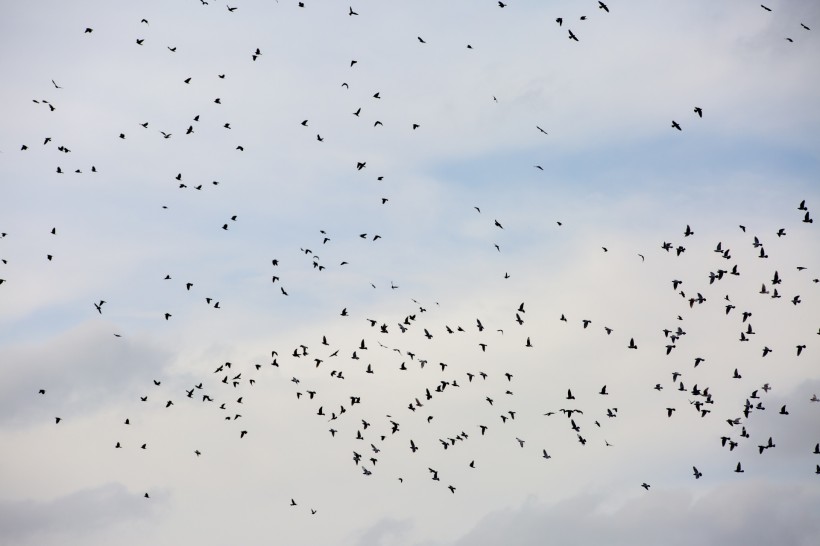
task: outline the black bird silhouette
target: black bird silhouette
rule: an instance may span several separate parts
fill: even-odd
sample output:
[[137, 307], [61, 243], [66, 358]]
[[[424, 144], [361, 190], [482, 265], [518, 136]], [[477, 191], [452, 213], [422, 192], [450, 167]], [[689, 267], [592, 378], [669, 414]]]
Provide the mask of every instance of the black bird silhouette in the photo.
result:
[[694, 112], [698, 114], [698, 116], [702, 118], [702, 110], [701, 108], [696, 106], [694, 109]]
[[568, 28], [569, 38], [570, 39], [576, 41], [576, 42], [579, 41], [575, 34], [570, 30]]
[[671, 127], [672, 127], [680, 131], [682, 130], [680, 125], [675, 121], [673, 119], [672, 123]]

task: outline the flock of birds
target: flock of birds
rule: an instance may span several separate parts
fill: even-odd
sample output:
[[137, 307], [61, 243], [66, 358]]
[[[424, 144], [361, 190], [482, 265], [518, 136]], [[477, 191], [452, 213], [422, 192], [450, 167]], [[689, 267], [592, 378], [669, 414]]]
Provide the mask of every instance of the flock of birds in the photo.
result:
[[[289, 374], [294, 398], [303, 411], [328, 424], [327, 434], [336, 441], [353, 440], [355, 447], [344, 454], [365, 479], [379, 474], [383, 456], [413, 456], [421, 450], [439, 450], [444, 457], [458, 451], [476, 437], [494, 437], [497, 442], [509, 442], [546, 461], [554, 458], [546, 447], [505, 431], [505, 426], [522, 417], [513, 393], [521, 374], [513, 370], [465, 369], [465, 363], [443, 362], [426, 343], [439, 336], [461, 336], [465, 352], [492, 353], [495, 336], [524, 325], [531, 310], [526, 301], [509, 304], [509, 319], [501, 324], [478, 316], [466, 317], [460, 324], [443, 324], [427, 318], [427, 304], [412, 300], [399, 316], [364, 317], [343, 307], [336, 320], [359, 321], [365, 333], [354, 342], [317, 334], [285, 348], [272, 349], [269, 362], [242, 364], [221, 362], [182, 392], [170, 393], [162, 389], [162, 378], [155, 379], [140, 398], [141, 403], [162, 405], [168, 411], [182, 404], [197, 405], [234, 427], [238, 442], [258, 432], [242, 426], [243, 403], [251, 397], [262, 396], [259, 386]], [[569, 310], [554, 313], [555, 327], [595, 330], [625, 352], [660, 348], [660, 354], [694, 353], [697, 344], [687, 338], [687, 321], [695, 321], [700, 306], [723, 306], [725, 319], [736, 325], [738, 343], [755, 343], [758, 337], [749, 303], [754, 297], [783, 299], [783, 314], [815, 296], [797, 292], [797, 286], [809, 273], [800, 265], [791, 273], [773, 265], [771, 278], [759, 279], [759, 294], [734, 293], [718, 301], [703, 296], [706, 287], [740, 276], [748, 260], [768, 260], [766, 245], [771, 246], [787, 234], [784, 227], [769, 237], [748, 234], [746, 247], [732, 249], [715, 240], [714, 259], [718, 265], [702, 272], [701, 278], [669, 279], [671, 287], [680, 297], [680, 307], [650, 343], [642, 333], [617, 331], [611, 324], [601, 325], [586, 317], [572, 316]], [[722, 419], [726, 433], [713, 439], [730, 452], [745, 443], [756, 445], [760, 455], [776, 447], [776, 432], [756, 428], [757, 413], [774, 410], [788, 428], [789, 407], [767, 408], [770, 384], [749, 384], [745, 400], [724, 400], [697, 377], [710, 358], [698, 355], [692, 357], [692, 370], [659, 373], [652, 388], [658, 392], [657, 410], [673, 420], [678, 412], [688, 411], [703, 419]], [[613, 447], [605, 436], [608, 421], [619, 418], [617, 403], [608, 404], [604, 411], [592, 411], [585, 403], [593, 398], [614, 399], [619, 395], [604, 383], [595, 392], [580, 392], [567, 384], [566, 397], [539, 417], [564, 420], [565, 435], [583, 449], [590, 441]], [[344, 380], [353, 375], [372, 376], [384, 374], [418, 374], [428, 386], [401, 402], [387, 417], [369, 413], [367, 392], [346, 392]], [[477, 418], [442, 436], [409, 436], [405, 423], [430, 423], [436, 419], [436, 410], [446, 411], [449, 396], [460, 390], [472, 390], [495, 415], [492, 419]], [[230, 120], [200, 129], [207, 116], [192, 115], [190, 124], [173, 131], [159, 130], [162, 139], [183, 138], [217, 127], [233, 131]], [[677, 242], [661, 241], [651, 259], [674, 259], [686, 253], [685, 243], [697, 234], [688, 224]], [[812, 343], [807, 339], [791, 348], [758, 343], [762, 359], [792, 350], [799, 358], [811, 353]], [[446, 492], [456, 494], [460, 486], [439, 469], [428, 466], [423, 472]], [[299, 251], [307, 258], [307, 268], [322, 272], [332, 267], [306, 246]], [[806, 201], [797, 205], [790, 220], [809, 225], [814, 222]], [[271, 259], [271, 283], [283, 297], [289, 295], [278, 272], [280, 259]], [[14, 290], [14, 279], [18, 274], [3, 256], [7, 271], [0, 280], [1, 290]], [[111, 449], [149, 449], [145, 441], [129, 445], [112, 432]], [[179, 189], [204, 190], [204, 183], [189, 184], [181, 172], [174, 177]], [[114, 304], [100, 298], [89, 311], [102, 316]], [[523, 351], [538, 346], [540, 339], [523, 334], [519, 343]], [[338, 384], [327, 392], [316, 386], [321, 372]], [[248, 53], [251, 62], [263, 67], [264, 52], [259, 47]], [[34, 99], [34, 103], [59, 112], [59, 100]], [[54, 173], [83, 173], [83, 166], [56, 166]], [[155, 121], [134, 120], [135, 131], [153, 130]], [[743, 381], [743, 369], [736, 368], [725, 373], [727, 381]], [[220, 229], [228, 232], [239, 216], [227, 213]], [[321, 229], [316, 243], [321, 246], [334, 242], [327, 232]], [[358, 234], [358, 238], [375, 243], [383, 236], [367, 232]], [[219, 310], [220, 301], [209, 295], [202, 301]], [[179, 290], [195, 291], [195, 282], [185, 280]], [[72, 151], [66, 143], [55, 148], [67, 158]], [[356, 172], [369, 168], [367, 159], [355, 162]], [[127, 141], [131, 129], [124, 129], [113, 137]], [[347, 93], [355, 83], [355, 76], [340, 85]], [[726, 471], [745, 473], [741, 460]], [[192, 457], [208, 456], [197, 446], [191, 446]], [[465, 467], [477, 469], [475, 456], [464, 460]], [[224, 97], [213, 97], [212, 118]], [[704, 476], [695, 463], [691, 469], [694, 480]], [[420, 121], [407, 122], [410, 132], [422, 128]], [[610, 13], [609, 5], [599, 1], [596, 6], [602, 13]], [[569, 40], [579, 41], [579, 33], [567, 28]], [[149, 47], [146, 37], [135, 38], [138, 47]], [[307, 130], [314, 127], [308, 117], [298, 123]], [[47, 397], [53, 386], [43, 386], [37, 395]], [[348, 17], [361, 16], [352, 6], [345, 12]], [[702, 107], [693, 107], [698, 120], [705, 116]], [[171, 309], [157, 319], [173, 321]], [[493, 228], [505, 229], [499, 219], [492, 219]], [[351, 113], [359, 120], [364, 115], [361, 107]], [[193, 77], [186, 77], [181, 84], [196, 85]], [[682, 132], [682, 125], [673, 119], [671, 127]], [[302, 506], [294, 497], [289, 499], [290, 507]], [[29, 144], [23, 143], [19, 151], [31, 153]], [[378, 196], [379, 205], [387, 205], [389, 198]], [[164, 275], [165, 282], [177, 282], [170, 273]], [[41, 146], [52, 144], [52, 137], [45, 136]], [[124, 418], [121, 426], [131, 426], [132, 417]], [[378, 119], [372, 119], [373, 128], [385, 125]], [[227, 13], [235, 13], [239, 6], [227, 6]], [[54, 93], [64, 88], [52, 80]], [[559, 16], [554, 22], [563, 27], [565, 19]], [[814, 444], [813, 453], [820, 455], [820, 444]], [[648, 491], [652, 485], [645, 481], [639, 485]], [[371, 95], [373, 100], [383, 99], [378, 91]], [[348, 65], [354, 71], [358, 61], [354, 59]], [[322, 134], [316, 133], [315, 140], [324, 143]], [[402, 483], [406, 476], [391, 476]], [[815, 394], [807, 402], [820, 402]], [[56, 226], [49, 233], [59, 237]], [[812, 471], [820, 475], [820, 463]], [[419, 45], [428, 43], [418, 35]], [[343, 260], [335, 268], [349, 265]], [[178, 48], [166, 46], [172, 54]], [[392, 282], [390, 290], [401, 288]], [[99, 172], [93, 164], [88, 171]], [[90, 26], [83, 33], [93, 34]]]

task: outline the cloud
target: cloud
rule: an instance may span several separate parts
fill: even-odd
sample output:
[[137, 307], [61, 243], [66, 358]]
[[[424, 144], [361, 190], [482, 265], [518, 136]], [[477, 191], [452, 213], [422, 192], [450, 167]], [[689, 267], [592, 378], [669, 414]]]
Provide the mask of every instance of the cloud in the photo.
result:
[[[35, 421], [52, 422], [54, 417], [83, 414], [119, 401], [137, 399], [137, 393], [151, 385], [152, 378], [163, 377], [162, 370], [170, 364], [170, 354], [159, 346], [147, 339], [117, 338], [113, 336], [111, 324], [105, 323], [85, 322], [58, 334], [41, 343], [24, 343], [3, 346], [0, 350], [1, 361], [15, 363], [14, 371], [4, 368], [0, 372], [0, 425], [27, 425]], [[45, 395], [37, 394], [40, 389], [45, 389]]]
[[151, 499], [144, 499], [141, 494], [130, 492], [120, 483], [110, 483], [96, 487], [84, 489], [47, 501], [21, 500], [0, 500], [0, 542], [7, 544], [56, 544], [81, 543], [94, 535], [126, 522], [151, 518], [163, 501], [162, 494], [154, 494]]
[[383, 518], [371, 527], [364, 531], [360, 536], [357, 546], [389, 546], [403, 543], [402, 540], [413, 527], [412, 522], [408, 519]]
[[816, 516], [820, 511], [820, 491], [816, 486], [794, 483], [751, 482], [721, 485], [703, 494], [696, 494], [691, 490], [651, 490], [632, 498], [613, 510], [605, 508], [606, 494], [594, 494], [568, 499], [552, 505], [545, 505], [531, 499], [519, 508], [496, 511], [485, 516], [475, 528], [449, 546], [476, 546], [505, 544], [524, 546], [551, 543], [570, 545], [605, 544], [616, 546], [647, 546], [654, 545], [683, 546], [697, 543], [720, 544], [807, 546], [816, 543], [820, 522]]

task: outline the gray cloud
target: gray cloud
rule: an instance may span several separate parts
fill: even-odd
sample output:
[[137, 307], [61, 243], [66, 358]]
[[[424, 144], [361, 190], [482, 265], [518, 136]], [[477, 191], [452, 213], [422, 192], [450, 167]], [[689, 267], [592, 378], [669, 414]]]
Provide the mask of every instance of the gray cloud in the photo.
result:
[[93, 488], [85, 489], [48, 501], [36, 501], [6, 500], [0, 501], [0, 542], [7, 544], [38, 544], [79, 543], [120, 524], [148, 519], [159, 510], [163, 502], [163, 495], [157, 493], [150, 499], [144, 499], [143, 495], [127, 491], [122, 484], [110, 483]]
[[703, 493], [690, 490], [651, 490], [628, 500], [615, 509], [608, 508], [606, 495], [592, 494], [547, 505], [531, 500], [518, 508], [490, 513], [472, 530], [451, 545], [456, 546], [476, 546], [506, 544], [522, 546], [556, 543], [570, 545], [604, 543], [619, 546], [647, 546], [660, 544], [682, 546], [695, 543], [724, 544], [807, 546], [815, 543], [820, 527], [816, 514], [820, 512], [820, 492], [816, 486], [804, 483], [751, 482], [721, 485]]
[[[86, 322], [49, 339], [45, 344], [27, 342], [0, 347], [0, 358], [5, 362], [14, 363], [14, 373], [8, 367], [0, 371], [0, 425], [31, 425], [35, 421], [53, 423], [54, 417], [78, 416], [111, 404], [116, 401], [137, 400], [138, 393], [142, 395], [154, 379], [165, 379], [164, 369], [169, 365], [170, 354], [165, 350], [144, 339], [116, 338], [113, 334], [116, 328], [107, 322], [96, 323]], [[45, 395], [38, 394], [39, 389], [45, 389]]]
[[390, 544], [394, 544], [401, 543], [406, 535], [413, 527], [412, 521], [406, 519], [402, 519], [384, 518], [362, 533], [358, 539], [357, 546], [386, 546]]

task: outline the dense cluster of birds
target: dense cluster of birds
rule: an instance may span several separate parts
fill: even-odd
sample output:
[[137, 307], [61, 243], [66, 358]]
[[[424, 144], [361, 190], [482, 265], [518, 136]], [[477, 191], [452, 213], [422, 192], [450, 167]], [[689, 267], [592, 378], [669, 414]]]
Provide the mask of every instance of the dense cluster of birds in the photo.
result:
[[[163, 391], [162, 377], [154, 380], [140, 397], [141, 403], [161, 405], [170, 412], [183, 403], [218, 410], [215, 415], [234, 426], [237, 442], [258, 432], [242, 425], [243, 402], [258, 393], [257, 384], [273, 381], [280, 374], [291, 375], [291, 390], [300, 410], [328, 423], [327, 433], [335, 440], [350, 439], [356, 447], [341, 452], [366, 479], [379, 474], [383, 457], [413, 457], [417, 452], [439, 450], [445, 457], [482, 436], [517, 445], [529, 456], [551, 460], [550, 447], [505, 431], [505, 426], [522, 417], [514, 393], [519, 374], [516, 370], [468, 368], [469, 364], [442, 361], [428, 342], [439, 336], [459, 336], [469, 362], [470, 352], [491, 353], [498, 335], [524, 325], [531, 310], [528, 302], [510, 302], [508, 320], [500, 323], [480, 316], [464, 317], [463, 322], [449, 324], [426, 318], [428, 303], [411, 300], [398, 316], [363, 317], [348, 307], [339, 310], [337, 321], [358, 321], [364, 333], [354, 341], [319, 334], [286, 347], [273, 348], [268, 362], [239, 364], [221, 361], [183, 392]], [[746, 235], [746, 226], [739, 226], [747, 245], [730, 249], [721, 241], [714, 241], [714, 256], [704, 256], [701, 263], [712, 263], [699, 278], [669, 279], [672, 290], [680, 296], [680, 305], [666, 326], [653, 333], [618, 331], [612, 326], [561, 309], [552, 316], [557, 328], [590, 330], [613, 341], [614, 351], [657, 351], [663, 357], [684, 352], [692, 356], [692, 370], [662, 372], [645, 388], [657, 390], [657, 411], [672, 420], [679, 412], [690, 411], [702, 419], [719, 419], [725, 422], [725, 434], [713, 439], [730, 452], [743, 443], [756, 445], [760, 454], [776, 447], [775, 432], [756, 428], [756, 415], [762, 411], [776, 412], [784, 421], [789, 419], [789, 407], [767, 408], [771, 384], [750, 384], [743, 400], [724, 399], [699, 379], [699, 372], [711, 363], [709, 357], [697, 354], [697, 342], [687, 337], [687, 322], [696, 320], [701, 307], [723, 307], [725, 319], [737, 327], [737, 342], [757, 344], [762, 358], [790, 351], [803, 358], [812, 351], [810, 338], [788, 348], [763, 339], [754, 326], [750, 302], [754, 297], [783, 299], [783, 314], [814, 296], [804, 292], [809, 273], [802, 265], [789, 272], [773, 264], [770, 278], [758, 279], [759, 294], [731, 293], [731, 279], [741, 275], [748, 260], [768, 260], [767, 249], [788, 234], [785, 227], [772, 234]], [[618, 393], [603, 383], [598, 390], [584, 392], [566, 384], [566, 396], [539, 416], [544, 419], [564, 419], [565, 437], [582, 448], [592, 441], [616, 449], [606, 436], [607, 422], [619, 418]], [[368, 412], [368, 392], [346, 391], [344, 380], [352, 375], [373, 376], [388, 374], [418, 374], [428, 386], [399, 403], [387, 417]], [[406, 434], [405, 423], [431, 423], [454, 391], [473, 390], [486, 406], [471, 421], [443, 436]], [[193, 112], [187, 127], [155, 129], [155, 120], [134, 120], [134, 131], [156, 131], [158, 139], [185, 138], [218, 128], [236, 132], [232, 121], [205, 122], [218, 116], [220, 104], [240, 97], [214, 97], [206, 114]], [[642, 259], [673, 260], [684, 255], [697, 226], [686, 225], [680, 234], [658, 243], [658, 248], [637, 255]], [[300, 249], [307, 261], [306, 268], [320, 271], [347, 266], [347, 261], [324, 263], [317, 252], [306, 246]], [[428, 467], [421, 472], [454, 495], [460, 486], [439, 469]], [[788, 222], [813, 224], [812, 214], [805, 200], [795, 205]], [[280, 259], [270, 259], [271, 285], [283, 296], [290, 295], [278, 270]], [[181, 190], [207, 191], [208, 183], [191, 182], [179, 171], [172, 182]], [[111, 449], [149, 449], [147, 442], [126, 443], [111, 429]], [[95, 165], [55, 165], [56, 174], [98, 172]], [[180, 285], [180, 290], [196, 293], [196, 282], [164, 273], [157, 278]], [[315, 386], [315, 373], [325, 373], [339, 385], [327, 393]], [[707, 286], [727, 284], [727, 295], [719, 301], [703, 296]], [[14, 277], [24, 274], [9, 266], [0, 281], [3, 290], [14, 290]], [[101, 315], [115, 303], [100, 299], [89, 303], [89, 312]], [[532, 334], [519, 334], [522, 351], [533, 348], [541, 341]], [[142, 19], [146, 34], [134, 38], [136, 47], [150, 47], [148, 19]], [[326, 139], [306, 116], [299, 124], [323, 143]], [[263, 65], [265, 53], [259, 47], [248, 52], [247, 62]], [[51, 112], [60, 111], [59, 99], [32, 99]], [[350, 60], [351, 78], [339, 85], [347, 93], [355, 84], [356, 59]], [[315, 249], [333, 243], [334, 236], [319, 229]], [[212, 294], [201, 294], [203, 303], [218, 310], [222, 301]], [[240, 216], [228, 212], [220, 229], [229, 232]], [[383, 238], [379, 233], [361, 232], [357, 237], [372, 244]], [[366, 174], [373, 163], [363, 158], [350, 167]], [[725, 379], [743, 381], [743, 369], [726, 370]], [[422, 130], [424, 120], [406, 120], [407, 131]], [[592, 398], [608, 401], [602, 411], [589, 409]], [[472, 469], [481, 467], [472, 451], [463, 464]], [[111, 139], [128, 140], [132, 129], [126, 126]], [[65, 158], [71, 155], [70, 141], [55, 147]], [[583, 34], [566, 26], [569, 40], [581, 41]], [[365, 16], [351, 6], [341, 13], [349, 17]], [[158, 316], [157, 320], [173, 321], [173, 308]], [[191, 457], [207, 456], [197, 445], [191, 445]], [[350, 113], [358, 120], [366, 117], [366, 106]], [[610, 6], [599, 1], [597, 7], [603, 17], [610, 12]], [[725, 470], [745, 473], [741, 460]], [[695, 463], [691, 468], [694, 480], [704, 476]], [[694, 105], [693, 113], [705, 122], [703, 108]], [[492, 228], [505, 229], [500, 219], [492, 218]], [[562, 28], [571, 18], [557, 17], [554, 21]], [[52, 386], [43, 386], [36, 394], [47, 396]], [[193, 77], [185, 77], [180, 84], [197, 85]], [[374, 201], [385, 206], [390, 199], [379, 195]], [[385, 125], [380, 119], [368, 120], [374, 128]], [[30, 143], [22, 143], [19, 151], [31, 153]], [[290, 497], [288, 505], [297, 509], [302, 503]], [[418, 35], [418, 46], [429, 47], [427, 40]], [[671, 127], [682, 132], [682, 124], [672, 119]], [[226, 14], [234, 14], [240, 6], [227, 6]], [[384, 100], [378, 90], [368, 100]], [[41, 146], [50, 146], [53, 138], [45, 136]], [[122, 426], [131, 426], [132, 416], [122, 419]], [[51, 79], [54, 93], [64, 88]], [[535, 127], [543, 136], [550, 134], [542, 126]], [[58, 227], [52, 227], [49, 234], [58, 237]], [[813, 453], [820, 455], [820, 444], [814, 444]], [[502, 252], [500, 244], [493, 242], [494, 251]], [[60, 425], [64, 418], [55, 415], [54, 422]], [[406, 476], [389, 476], [403, 483]], [[584, 22], [586, 14], [570, 20]], [[236, 152], [245, 151], [242, 144], [235, 145]], [[168, 45], [167, 50], [173, 54], [178, 47]], [[475, 214], [487, 216], [477, 205]], [[312, 365], [305, 379], [305, 363]], [[507, 3], [497, 2], [499, 8], [509, 8]], [[79, 32], [92, 35], [93, 27]], [[280, 369], [277, 375], [269, 374], [271, 368]], [[391, 281], [391, 291], [401, 287]], [[815, 394], [808, 402], [820, 402]], [[650, 482], [639, 485], [649, 491]], [[230, 77], [219, 72], [218, 79]], [[820, 474], [820, 464], [812, 472]]]

